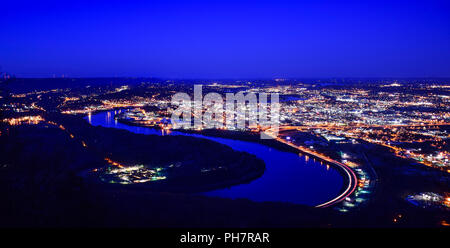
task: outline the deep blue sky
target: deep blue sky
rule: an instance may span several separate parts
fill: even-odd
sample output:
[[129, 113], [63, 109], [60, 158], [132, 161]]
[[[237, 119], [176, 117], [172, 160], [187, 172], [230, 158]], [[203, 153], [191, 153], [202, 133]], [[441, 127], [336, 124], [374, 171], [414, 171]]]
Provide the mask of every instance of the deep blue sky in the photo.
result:
[[8, 0], [0, 2], [0, 64], [3, 70], [21, 77], [46, 77], [66, 75], [70, 77], [114, 76], [150, 76], [176, 78], [262, 78], [285, 77], [450, 77], [450, 1], [382, 1], [325, 1], [321, 0], [301, 1], [140, 1], [54, 1], [32, 1]]

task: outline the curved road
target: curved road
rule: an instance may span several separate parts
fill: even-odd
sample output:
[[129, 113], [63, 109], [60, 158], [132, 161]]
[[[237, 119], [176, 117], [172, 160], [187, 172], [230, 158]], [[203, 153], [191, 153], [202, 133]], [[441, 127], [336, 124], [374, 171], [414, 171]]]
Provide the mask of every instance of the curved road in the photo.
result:
[[348, 178], [348, 185], [344, 191], [339, 195], [332, 199], [324, 203], [317, 205], [318, 208], [330, 206], [342, 201], [347, 197], [352, 194], [355, 190], [357, 185], [357, 178], [353, 170], [346, 165], [337, 161], [331, 159], [301, 146], [298, 146], [290, 142], [284, 140], [280, 138], [275, 135], [266, 132], [266, 134], [270, 136], [280, 142], [290, 146], [296, 149], [305, 154], [312, 155], [310, 156], [316, 157], [336, 166], [344, 171]]

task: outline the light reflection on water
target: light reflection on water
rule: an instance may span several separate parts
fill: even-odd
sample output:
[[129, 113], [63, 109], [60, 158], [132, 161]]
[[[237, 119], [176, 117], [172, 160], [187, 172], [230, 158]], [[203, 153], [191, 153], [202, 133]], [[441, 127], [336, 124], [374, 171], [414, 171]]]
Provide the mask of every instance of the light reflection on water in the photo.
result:
[[[261, 202], [266, 201], [273, 201], [288, 202], [307, 205], [314, 206], [327, 201], [338, 195], [343, 184], [343, 180], [341, 176], [333, 167], [329, 167], [320, 163], [310, 159], [306, 156], [300, 156], [294, 153], [280, 151], [273, 148], [256, 143], [222, 138], [204, 136], [196, 134], [188, 134], [172, 131], [169, 135], [182, 135], [208, 139], [227, 145], [238, 151], [244, 151], [255, 155], [266, 162], [266, 170], [263, 176], [247, 184], [236, 185], [226, 189], [216, 190], [203, 193], [204, 195], [228, 198], [243, 198]], [[114, 120], [114, 112], [110, 111], [96, 114], [88, 117], [89, 123], [95, 126], [111, 127], [128, 130], [135, 133], [159, 135], [164, 135], [164, 131], [150, 128], [125, 125]]]

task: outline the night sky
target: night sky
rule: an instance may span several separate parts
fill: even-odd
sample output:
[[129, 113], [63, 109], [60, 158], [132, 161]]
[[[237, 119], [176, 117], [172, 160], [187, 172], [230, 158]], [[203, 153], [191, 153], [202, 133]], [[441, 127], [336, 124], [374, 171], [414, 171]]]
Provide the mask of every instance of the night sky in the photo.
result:
[[327, 77], [450, 77], [450, 1], [323, 1], [319, 0], [303, 1], [150, 1], [61, 1], [32, 1], [8, 0], [0, 2], [0, 65], [3, 70], [20, 77], [60, 77], [63, 73], [67, 77], [148, 76], [170, 78], [252, 78], [297, 77], [304, 78]]

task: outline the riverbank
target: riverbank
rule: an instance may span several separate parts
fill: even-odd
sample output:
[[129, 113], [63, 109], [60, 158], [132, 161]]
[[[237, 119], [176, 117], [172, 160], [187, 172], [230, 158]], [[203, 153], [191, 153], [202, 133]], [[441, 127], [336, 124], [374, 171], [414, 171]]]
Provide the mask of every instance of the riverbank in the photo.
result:
[[[213, 137], [216, 137], [229, 139], [245, 141], [258, 143], [267, 146], [272, 147], [279, 150], [289, 152], [297, 152], [297, 150], [291, 147], [278, 142], [273, 139], [261, 139], [259, 133], [254, 132], [229, 130], [211, 129], [194, 130], [188, 129], [172, 129], [169, 131], [174, 131], [189, 134], [195, 134]], [[120, 118], [114, 118], [120, 123], [132, 126], [150, 128], [163, 131], [166, 130], [156, 125], [143, 125], [126, 119]]]

